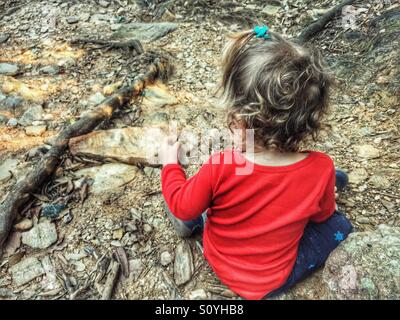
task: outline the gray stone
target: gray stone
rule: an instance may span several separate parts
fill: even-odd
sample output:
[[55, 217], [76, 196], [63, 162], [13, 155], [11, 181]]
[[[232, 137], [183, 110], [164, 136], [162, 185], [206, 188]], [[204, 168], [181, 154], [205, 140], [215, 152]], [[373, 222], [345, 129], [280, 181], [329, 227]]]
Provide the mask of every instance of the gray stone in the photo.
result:
[[15, 295], [11, 290], [4, 288], [0, 288], [0, 300], [4, 299], [3, 298], [8, 300], [15, 299], [16, 296]]
[[130, 278], [134, 280], [138, 279], [138, 278], [141, 273], [143, 269], [143, 264], [140, 258], [136, 259], [133, 259], [129, 260], [129, 266]]
[[391, 182], [385, 177], [381, 175], [375, 174], [369, 179], [369, 182], [375, 187], [379, 189], [385, 189], [390, 188], [391, 184]]
[[0, 106], [0, 110], [14, 110], [22, 105], [23, 101], [23, 99], [19, 97], [11, 96], [7, 97], [2, 101], [2, 102]]
[[31, 136], [41, 136], [46, 130], [47, 129], [45, 125], [42, 125], [38, 126], [27, 126], [25, 129], [25, 131], [26, 135]]
[[75, 172], [75, 176], [79, 178], [85, 177], [93, 179], [93, 183], [90, 187], [90, 192], [97, 194], [101, 193], [106, 191], [113, 190], [126, 184], [133, 180], [138, 175], [139, 169], [135, 166], [125, 164], [117, 163], [109, 163], [104, 165], [81, 169]]
[[104, 101], [105, 100], [105, 96], [102, 93], [98, 92], [94, 94], [89, 97], [89, 102], [93, 105], [97, 105]]
[[80, 19], [79, 16], [71, 16], [69, 17], [68, 17], [66, 21], [70, 24], [74, 24], [78, 22], [79, 22]]
[[372, 159], [380, 157], [380, 150], [370, 145], [358, 145], [360, 146], [355, 146], [354, 148], [356, 151], [358, 156], [365, 159]]
[[267, 5], [263, 8], [262, 13], [263, 13], [267, 15], [268, 15], [272, 16], [277, 14], [280, 9], [280, 7], [278, 6], [271, 5]]
[[356, 168], [349, 173], [349, 182], [352, 184], [359, 184], [365, 181], [368, 177], [368, 172], [363, 168]]
[[31, 125], [33, 121], [41, 120], [43, 112], [43, 109], [41, 105], [35, 105], [26, 110], [22, 116], [19, 120], [18, 123], [24, 126], [28, 126]]
[[90, 21], [95, 23], [99, 23], [110, 22], [112, 20], [112, 16], [105, 14], [95, 14], [90, 17]]
[[42, 265], [38, 259], [33, 257], [25, 259], [11, 267], [10, 270], [14, 283], [18, 286], [23, 285], [44, 274], [45, 271]]
[[6, 116], [1, 114], [0, 115], [0, 123], [3, 124], [7, 124], [10, 119]]
[[39, 71], [41, 73], [46, 74], [55, 75], [59, 73], [59, 68], [56, 66], [44, 66], [46, 67], [42, 67]]
[[18, 125], [18, 120], [14, 118], [12, 118], [7, 121], [7, 126], [12, 127], [14, 127]]
[[194, 270], [193, 258], [190, 246], [186, 241], [179, 243], [177, 247], [175, 252], [174, 271], [174, 277], [176, 285], [181, 285], [187, 283], [191, 278], [193, 274]]
[[191, 291], [189, 295], [189, 299], [192, 300], [204, 300], [208, 298], [206, 291], [203, 289], [197, 289], [192, 291]]
[[17, 65], [8, 63], [0, 63], [0, 74], [3, 74], [12, 76], [17, 74], [19, 70], [19, 68]]
[[165, 266], [169, 265], [172, 261], [172, 257], [170, 253], [167, 251], [165, 251], [161, 253], [160, 259], [161, 265]]
[[12, 159], [12, 158], [6, 160], [0, 164], [0, 183], [3, 183], [9, 180], [14, 174], [15, 176], [15, 172], [19, 163], [20, 162], [16, 159]]
[[10, 37], [10, 34], [0, 34], [0, 44], [3, 43], [7, 42]]
[[110, 2], [104, 0], [100, 0], [99, 3], [99, 5], [103, 7], [104, 8], [105, 8], [109, 7], [110, 3]]
[[111, 38], [117, 40], [127, 40], [134, 39], [139, 40], [145, 42], [151, 42], [163, 37], [178, 28], [178, 24], [174, 23], [166, 22], [162, 22], [160, 23], [133, 23], [123, 24], [117, 31], [112, 34]]
[[22, 242], [30, 247], [35, 248], [43, 249], [48, 247], [57, 241], [57, 233], [55, 225], [47, 219], [39, 223], [35, 226], [29, 231], [22, 234]]

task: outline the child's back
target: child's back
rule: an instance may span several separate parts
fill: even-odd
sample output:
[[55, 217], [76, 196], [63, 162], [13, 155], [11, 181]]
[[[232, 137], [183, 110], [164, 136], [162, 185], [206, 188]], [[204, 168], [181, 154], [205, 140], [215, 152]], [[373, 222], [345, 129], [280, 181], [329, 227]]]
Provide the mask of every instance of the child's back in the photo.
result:
[[[253, 164], [254, 168], [253, 173], [246, 175], [236, 175], [237, 169], [246, 165], [243, 155], [226, 149], [209, 160], [215, 164], [205, 164], [196, 176], [190, 179], [190, 183], [180, 188], [179, 196], [174, 196], [177, 185], [173, 183], [163, 186], [164, 195], [170, 195], [166, 200], [171, 210], [179, 219], [188, 220], [195, 218], [199, 213], [208, 208], [206, 225], [204, 233], [204, 254], [218, 277], [235, 292], [248, 299], [259, 299], [280, 286], [290, 273], [296, 260], [298, 245], [306, 225], [310, 219], [316, 222], [323, 221], [331, 215], [335, 208], [334, 190], [335, 180], [335, 172], [332, 160], [321, 152], [310, 152], [306, 158], [291, 165], [276, 167]], [[182, 177], [181, 169], [175, 165], [166, 165], [163, 170], [163, 181], [180, 181]], [[224, 161], [226, 155], [235, 161]], [[212, 205], [204, 206], [208, 201]]]

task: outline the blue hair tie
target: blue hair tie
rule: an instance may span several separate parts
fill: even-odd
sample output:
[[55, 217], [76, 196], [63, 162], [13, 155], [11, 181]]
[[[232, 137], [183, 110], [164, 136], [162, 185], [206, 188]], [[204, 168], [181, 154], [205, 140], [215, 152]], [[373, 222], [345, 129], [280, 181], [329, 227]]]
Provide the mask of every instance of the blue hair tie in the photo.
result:
[[268, 27], [264, 25], [265, 26], [255, 26], [253, 30], [255, 32], [256, 36], [256, 38], [260, 38], [269, 39], [271, 38], [269, 33], [269, 29]]

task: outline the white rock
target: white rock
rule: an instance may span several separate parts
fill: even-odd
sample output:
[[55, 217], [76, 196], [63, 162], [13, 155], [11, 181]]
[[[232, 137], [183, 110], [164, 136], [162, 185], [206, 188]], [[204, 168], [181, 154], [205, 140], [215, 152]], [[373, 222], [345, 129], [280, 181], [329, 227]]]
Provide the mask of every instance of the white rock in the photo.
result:
[[38, 259], [33, 257], [25, 259], [11, 267], [10, 270], [14, 282], [17, 286], [21, 286], [42, 275], [46, 272], [45, 271], [42, 265]]
[[375, 187], [379, 189], [385, 189], [390, 188], [391, 184], [391, 183], [386, 177], [379, 175], [373, 175], [369, 180], [370, 183]]
[[12, 76], [17, 74], [19, 70], [19, 68], [17, 65], [8, 63], [0, 63], [0, 74], [3, 74]]
[[160, 259], [161, 265], [165, 266], [169, 265], [172, 261], [172, 257], [170, 253], [167, 251], [165, 251], [161, 253]]
[[360, 146], [355, 146], [354, 148], [356, 151], [358, 156], [365, 159], [371, 159], [380, 157], [380, 150], [376, 148], [371, 145], [358, 145]]
[[368, 177], [368, 172], [363, 168], [356, 168], [349, 173], [349, 182], [352, 184], [359, 184], [366, 180]]
[[135, 280], [138, 278], [141, 273], [143, 269], [143, 264], [141, 260], [142, 259], [131, 259], [130, 261], [129, 259], [129, 264], [130, 278]]
[[124, 185], [135, 179], [139, 171], [137, 167], [125, 164], [117, 163], [109, 163], [103, 165], [79, 170], [74, 173], [76, 177], [87, 177], [93, 179], [93, 183], [90, 187], [90, 192], [97, 194], [110, 190], [114, 190], [119, 187]]
[[16, 159], [9, 158], [11, 159], [6, 159], [4, 162], [0, 163], [0, 183], [3, 183], [8, 181], [14, 175], [16, 170], [19, 163], [20, 162]]
[[181, 242], [177, 247], [175, 252], [174, 273], [174, 277], [176, 285], [181, 285], [187, 283], [191, 278], [194, 271], [193, 258], [191, 250], [189, 244], [186, 242]]
[[101, 103], [101, 102], [105, 100], [105, 96], [101, 93], [100, 92], [96, 92], [96, 93], [90, 96], [88, 100], [92, 105], [97, 105]]
[[25, 129], [25, 131], [26, 135], [31, 136], [40, 136], [45, 132], [46, 132], [47, 127], [45, 125], [41, 125], [39, 126], [27, 126]]
[[197, 289], [190, 292], [189, 297], [190, 300], [204, 300], [208, 298], [206, 291], [203, 289]]
[[274, 15], [276, 15], [280, 9], [280, 7], [278, 6], [270, 5], [266, 5], [262, 11], [262, 13], [273, 16]]
[[23, 243], [33, 248], [45, 249], [57, 241], [57, 233], [55, 225], [47, 219], [39, 223], [35, 226], [29, 231], [22, 234], [22, 243]]

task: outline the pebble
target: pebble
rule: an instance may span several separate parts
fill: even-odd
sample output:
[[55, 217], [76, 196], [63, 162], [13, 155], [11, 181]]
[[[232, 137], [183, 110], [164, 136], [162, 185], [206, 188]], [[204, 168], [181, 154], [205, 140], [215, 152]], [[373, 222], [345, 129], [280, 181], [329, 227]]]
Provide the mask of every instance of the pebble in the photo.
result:
[[262, 13], [264, 14], [272, 16], [276, 15], [280, 9], [280, 7], [279, 6], [267, 5], [263, 8]]
[[89, 102], [93, 105], [97, 105], [99, 104], [106, 99], [104, 95], [102, 93], [98, 92], [96, 92], [96, 93], [90, 96], [88, 100], [89, 100]]
[[69, 17], [68, 17], [66, 21], [68, 21], [66, 22], [70, 24], [74, 24], [78, 22], [79, 22], [80, 19], [79, 16], [71, 16]]
[[124, 229], [122, 228], [120, 228], [114, 231], [113, 232], [113, 239], [117, 240], [121, 240], [123, 238], [124, 234]]
[[6, 182], [10, 179], [12, 178], [14, 170], [15, 172], [17, 167], [19, 163], [20, 162], [16, 159], [9, 158], [11, 159], [7, 159], [0, 164], [0, 183], [2, 183]]
[[59, 69], [57, 66], [46, 66], [42, 68], [39, 71], [40, 73], [54, 75], [58, 74], [60, 70]]
[[28, 126], [31, 125], [33, 121], [40, 120], [41, 120], [43, 112], [43, 109], [41, 105], [35, 105], [26, 110], [22, 116], [19, 120], [18, 123], [24, 126]]
[[10, 34], [0, 34], [0, 44], [3, 43], [7, 42], [10, 37]]
[[1, 103], [8, 109], [14, 109], [22, 105], [23, 101], [24, 100], [19, 97], [14, 96], [10, 96], [6, 98], [5, 98], [3, 102]]
[[19, 68], [17, 65], [8, 63], [0, 63], [0, 74], [4, 74], [6, 75], [13, 76], [17, 74], [19, 70]]
[[12, 127], [14, 127], [18, 125], [18, 120], [14, 118], [12, 118], [7, 121], [7, 126]]
[[197, 289], [192, 291], [191, 291], [189, 295], [189, 299], [192, 300], [204, 300], [208, 298], [206, 291], [203, 289]]
[[174, 272], [174, 276], [175, 282], [178, 286], [187, 283], [191, 278], [194, 271], [193, 258], [190, 246], [187, 242], [182, 242], [178, 244], [178, 245], [175, 251]]
[[172, 262], [172, 258], [171, 254], [167, 251], [165, 251], [161, 253], [160, 260], [162, 266], [166, 266], [170, 264]]
[[18, 231], [26, 231], [32, 228], [33, 224], [33, 223], [31, 219], [25, 219], [14, 225], [14, 229]]
[[391, 183], [386, 177], [379, 175], [373, 175], [369, 180], [369, 181], [375, 188], [380, 189], [387, 189], [391, 187]]
[[355, 146], [354, 148], [356, 151], [358, 156], [365, 159], [372, 159], [380, 157], [380, 150], [376, 148], [371, 145], [358, 145], [360, 146]]
[[368, 172], [363, 168], [356, 168], [349, 173], [349, 182], [352, 184], [359, 184], [365, 181], [368, 177]]
[[26, 135], [31, 136], [41, 136], [46, 132], [47, 128], [45, 125], [40, 125], [42, 126], [27, 126], [25, 129], [25, 131]]
[[129, 260], [129, 265], [130, 277], [131, 277], [136, 280], [142, 271], [143, 269], [143, 264], [140, 258], [136, 259], [133, 259]]
[[99, 3], [99, 5], [103, 7], [104, 8], [105, 8], [109, 7], [110, 3], [108, 1], [100, 0]]

